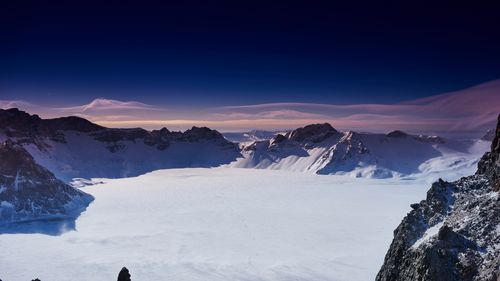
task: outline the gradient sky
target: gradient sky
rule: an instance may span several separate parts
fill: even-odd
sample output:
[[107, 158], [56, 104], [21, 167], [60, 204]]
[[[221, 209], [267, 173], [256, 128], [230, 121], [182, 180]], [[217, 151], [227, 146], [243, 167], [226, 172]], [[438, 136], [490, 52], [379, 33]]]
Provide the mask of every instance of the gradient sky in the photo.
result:
[[224, 4], [207, 1], [165, 1], [161, 4], [145, 1], [59, 1], [2, 1], [0, 8], [0, 100], [25, 100], [43, 105], [64, 106], [88, 103], [99, 97], [118, 100], [134, 100], [150, 104], [181, 108], [287, 102], [351, 104], [356, 103], [393, 103], [461, 89], [500, 77], [500, 5], [483, 2], [455, 3], [448, 5], [402, 1], [406, 5], [383, 5], [377, 0], [370, 4], [357, 2], [349, 6], [316, 1], [293, 2], [287, 1], [277, 2], [231, 1]]
[[452, 134], [479, 136], [495, 125], [500, 103], [500, 1], [440, 4], [403, 1], [399, 4], [383, 4], [379, 1], [345, 1], [353, 4], [335, 4], [331, 1], [230, 1], [224, 2], [198, 1], [0, 1], [0, 108], [16, 107], [46, 117], [77, 115], [106, 126], [184, 129], [193, 126], [207, 126], [224, 131], [240, 131], [254, 129], [278, 130], [291, 129], [311, 123], [329, 122], [337, 129], [382, 132], [400, 129], [413, 133]]

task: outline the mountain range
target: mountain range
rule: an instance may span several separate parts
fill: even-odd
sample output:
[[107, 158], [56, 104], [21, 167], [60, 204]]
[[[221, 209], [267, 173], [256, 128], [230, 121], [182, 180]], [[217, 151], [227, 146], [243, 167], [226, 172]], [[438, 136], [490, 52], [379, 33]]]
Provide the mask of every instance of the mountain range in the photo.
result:
[[[321, 174], [347, 174], [355, 177], [386, 178], [410, 177], [422, 173], [428, 174], [437, 173], [443, 169], [456, 170], [458, 175], [475, 166], [480, 155], [488, 149], [488, 140], [451, 140], [436, 136], [412, 135], [397, 130], [386, 134], [360, 133], [352, 131], [340, 132], [327, 123], [310, 125], [283, 133], [258, 131], [240, 136], [241, 143], [229, 141], [223, 134], [205, 127], [194, 127], [183, 132], [171, 131], [165, 128], [150, 131], [139, 128], [116, 129], [104, 127], [75, 116], [46, 119], [14, 108], [0, 111], [0, 141], [3, 145], [1, 152], [8, 156], [2, 158], [1, 173], [2, 177], [0, 197], [1, 207], [1, 221], [8, 222], [50, 217], [74, 217], [88, 205], [92, 199], [69, 185], [78, 186], [85, 183], [87, 179], [103, 177], [114, 178], [137, 176], [154, 170], [172, 168], [225, 166], [239, 168], [280, 169]], [[35, 190], [36, 192], [19, 192], [18, 186], [25, 186], [24, 190]], [[8, 159], [25, 159], [15, 165]], [[74, 208], [73, 202], [81, 202], [80, 207]], [[49, 205], [41, 209], [35, 206], [44, 206], [44, 201]]]

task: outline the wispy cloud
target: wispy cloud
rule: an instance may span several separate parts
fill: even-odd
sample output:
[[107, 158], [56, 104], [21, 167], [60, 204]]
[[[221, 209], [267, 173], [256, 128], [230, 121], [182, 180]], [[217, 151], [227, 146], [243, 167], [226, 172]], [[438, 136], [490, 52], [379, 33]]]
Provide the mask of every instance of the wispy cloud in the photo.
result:
[[70, 115], [78, 115], [105, 126], [116, 127], [134, 127], [157, 128], [165, 126], [174, 129], [183, 129], [193, 126], [209, 126], [220, 130], [233, 131], [253, 129], [288, 129], [312, 123], [328, 122], [338, 129], [377, 132], [385, 132], [396, 129], [417, 133], [472, 134], [480, 134], [493, 127], [500, 112], [500, 79], [460, 91], [394, 104], [359, 104], [345, 105], [302, 103], [275, 103], [248, 105], [241, 105], [207, 108], [202, 110], [186, 109], [181, 111], [170, 108], [159, 107], [135, 101], [120, 101], [100, 98], [84, 105], [53, 108], [40, 106], [24, 101], [0, 101], [0, 107], [4, 108], [17, 107], [49, 118]]
[[88, 104], [78, 106], [58, 108], [58, 110], [63, 111], [84, 113], [87, 112], [117, 111], [130, 110], [161, 110], [163, 109], [154, 106], [139, 102], [135, 101], [126, 101], [126, 102], [101, 98], [99, 98], [94, 100]]

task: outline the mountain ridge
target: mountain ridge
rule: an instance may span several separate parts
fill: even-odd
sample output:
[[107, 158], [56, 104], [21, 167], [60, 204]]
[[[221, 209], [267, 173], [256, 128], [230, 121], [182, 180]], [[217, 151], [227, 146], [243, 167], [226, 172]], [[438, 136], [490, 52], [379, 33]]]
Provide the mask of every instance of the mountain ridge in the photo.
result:
[[451, 182], [440, 180], [432, 185], [425, 200], [411, 206], [413, 210], [406, 216], [394, 232], [394, 238], [386, 255], [383, 265], [376, 278], [377, 281], [439, 280], [448, 281], [495, 281], [500, 279], [500, 143], [500, 114], [495, 136], [491, 144], [491, 151], [484, 154], [479, 162], [476, 174]]
[[212, 167], [228, 163], [240, 155], [237, 145], [228, 141], [218, 132], [205, 127], [193, 127], [183, 132], [170, 131], [165, 128], [150, 131], [140, 128], [119, 129], [115, 128], [106, 128], [79, 117], [63, 117], [52, 119], [42, 119], [37, 115], [32, 115], [17, 109], [0, 110], [0, 141], [9, 140], [22, 146], [33, 156], [36, 162], [45, 167], [65, 182], [69, 182], [74, 178], [112, 177], [121, 177], [134, 176], [158, 169], [169, 168], [198, 167]]
[[[437, 159], [446, 167], [470, 167], [474, 162], [477, 153], [483, 150], [481, 141], [471, 142], [448, 140], [436, 136], [412, 135], [398, 130], [385, 134], [360, 133], [351, 131], [340, 132], [328, 123], [312, 124], [282, 133], [251, 132], [247, 137], [256, 140], [240, 143], [240, 147], [226, 139], [223, 134], [205, 127], [193, 127], [183, 132], [170, 131], [166, 128], [150, 131], [140, 128], [107, 128], [93, 123], [83, 118], [74, 116], [44, 119], [17, 109], [0, 110], [0, 141], [9, 139], [23, 146], [39, 164], [47, 168], [65, 182], [71, 182], [72, 178], [121, 177], [133, 176], [157, 169], [192, 167], [211, 167], [226, 165], [230, 167], [282, 169], [323, 174], [346, 174], [356, 177], [385, 178], [403, 177], [424, 171], [435, 172], [443, 166], [436, 167], [430, 160]], [[476, 154], [469, 153], [473, 147]]]

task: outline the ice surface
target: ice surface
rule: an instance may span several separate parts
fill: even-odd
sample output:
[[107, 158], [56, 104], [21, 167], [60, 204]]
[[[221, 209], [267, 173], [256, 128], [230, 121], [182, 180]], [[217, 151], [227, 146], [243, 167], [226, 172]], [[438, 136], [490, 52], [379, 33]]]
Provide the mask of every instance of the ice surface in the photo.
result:
[[393, 231], [410, 208], [409, 204], [424, 199], [428, 184], [418, 181], [375, 180], [280, 171], [230, 168], [196, 169], [159, 170], [136, 178], [93, 180], [102, 184], [84, 187], [83, 190], [95, 196], [95, 200], [76, 222], [76, 230], [57, 236], [33, 234], [0, 235], [0, 278], [5, 281], [41, 279], [52, 281], [104, 281], [115, 280], [119, 270], [124, 266], [130, 269], [133, 281], [170, 280], [178, 281], [270, 280], [372, 280], [382, 264], [385, 253], [392, 239]]

